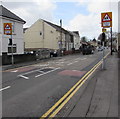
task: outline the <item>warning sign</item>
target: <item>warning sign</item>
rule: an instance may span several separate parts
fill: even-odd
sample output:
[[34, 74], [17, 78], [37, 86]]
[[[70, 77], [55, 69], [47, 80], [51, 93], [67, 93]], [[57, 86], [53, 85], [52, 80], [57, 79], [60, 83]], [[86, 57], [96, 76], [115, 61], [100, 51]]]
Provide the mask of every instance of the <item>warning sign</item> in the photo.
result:
[[101, 13], [101, 25], [103, 28], [112, 27], [112, 12], [109, 12], [105, 13]]
[[4, 23], [4, 34], [8, 35], [12, 35], [12, 23]]
[[108, 21], [112, 21], [112, 20], [107, 13], [106, 13], [102, 20], [104, 22]]

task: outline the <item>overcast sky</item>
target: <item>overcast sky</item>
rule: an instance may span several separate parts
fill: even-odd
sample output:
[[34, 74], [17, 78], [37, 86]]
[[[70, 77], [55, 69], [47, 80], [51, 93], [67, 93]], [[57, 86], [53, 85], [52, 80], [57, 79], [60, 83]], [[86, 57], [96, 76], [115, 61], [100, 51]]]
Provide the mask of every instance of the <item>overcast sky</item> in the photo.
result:
[[112, 12], [113, 16], [112, 21], [113, 19], [113, 31], [116, 32], [118, 31], [118, 1], [120, 0], [2, 0], [2, 4], [11, 11], [26, 21], [26, 25], [25, 23], [24, 27], [29, 27], [39, 19], [44, 19], [51, 22], [56, 24], [59, 25], [59, 20], [62, 19], [63, 25], [64, 28], [71, 31], [79, 31], [81, 37], [83, 36], [87, 36], [89, 40], [90, 39], [96, 38], [97, 39], [102, 30], [101, 25], [101, 13], [106, 12]]

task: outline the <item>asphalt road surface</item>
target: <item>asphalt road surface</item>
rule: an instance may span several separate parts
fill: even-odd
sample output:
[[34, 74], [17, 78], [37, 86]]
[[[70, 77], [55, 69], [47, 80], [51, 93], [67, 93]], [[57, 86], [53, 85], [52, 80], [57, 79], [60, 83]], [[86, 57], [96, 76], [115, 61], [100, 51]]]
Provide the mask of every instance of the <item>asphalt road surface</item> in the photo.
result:
[[[90, 55], [80, 55], [82, 54], [71, 55], [60, 57], [56, 57], [56, 59], [40, 63], [14, 69], [12, 69], [6, 70], [2, 72], [2, 89], [0, 89], [0, 93], [2, 90], [2, 116], [5, 117], [40, 117], [45, 113], [73, 86], [79, 81], [81, 77], [95, 65], [102, 57], [102, 52], [95, 52], [94, 54]], [[105, 54], [109, 53], [105, 50]]]

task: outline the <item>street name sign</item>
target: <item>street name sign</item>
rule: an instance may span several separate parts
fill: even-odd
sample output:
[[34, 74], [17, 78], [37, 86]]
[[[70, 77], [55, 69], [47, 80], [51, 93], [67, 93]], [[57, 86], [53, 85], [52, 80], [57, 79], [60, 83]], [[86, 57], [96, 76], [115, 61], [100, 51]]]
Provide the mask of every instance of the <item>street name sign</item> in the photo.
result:
[[112, 12], [108, 12], [104, 13], [101, 13], [101, 27], [106, 28], [112, 27]]
[[4, 34], [7, 35], [12, 35], [12, 23], [4, 23]]

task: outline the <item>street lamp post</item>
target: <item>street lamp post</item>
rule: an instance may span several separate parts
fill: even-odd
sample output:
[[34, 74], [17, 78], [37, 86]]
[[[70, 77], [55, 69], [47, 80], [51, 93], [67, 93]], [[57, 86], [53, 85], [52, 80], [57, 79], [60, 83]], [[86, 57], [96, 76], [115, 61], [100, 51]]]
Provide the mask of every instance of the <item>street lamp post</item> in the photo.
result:
[[60, 29], [61, 27], [60, 34], [60, 54], [62, 57], [62, 19], [60, 19]]

